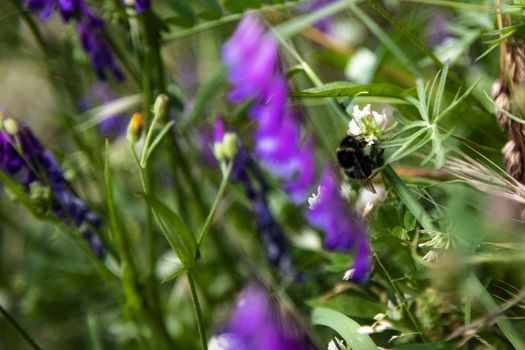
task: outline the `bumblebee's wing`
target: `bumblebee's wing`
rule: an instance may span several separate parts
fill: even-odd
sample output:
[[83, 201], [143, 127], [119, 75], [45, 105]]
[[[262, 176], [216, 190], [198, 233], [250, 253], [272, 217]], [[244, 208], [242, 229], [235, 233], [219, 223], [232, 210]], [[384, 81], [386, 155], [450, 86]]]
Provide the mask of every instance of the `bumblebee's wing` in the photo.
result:
[[369, 192], [376, 193], [376, 188], [375, 190], [374, 186], [370, 180], [370, 176], [367, 176], [366, 173], [363, 168], [359, 162], [354, 163], [354, 173], [357, 175], [355, 181], [359, 183], [362, 187], [366, 188]]
[[[373, 193], [376, 193], [375, 189], [372, 183], [366, 173], [362, 168], [359, 162], [355, 162], [350, 170], [342, 168], [338, 163], [339, 172], [345, 174], [347, 179], [352, 182], [359, 184], [359, 186], [364, 188]], [[348, 172], [353, 171], [353, 173], [351, 176]]]

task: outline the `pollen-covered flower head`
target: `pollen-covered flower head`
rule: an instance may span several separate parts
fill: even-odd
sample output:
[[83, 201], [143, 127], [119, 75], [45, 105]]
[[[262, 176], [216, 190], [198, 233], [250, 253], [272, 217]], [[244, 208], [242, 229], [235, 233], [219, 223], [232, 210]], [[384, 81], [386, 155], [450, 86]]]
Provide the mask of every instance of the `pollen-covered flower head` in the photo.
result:
[[353, 110], [353, 119], [349, 122], [348, 134], [356, 136], [363, 136], [366, 141], [370, 144], [372, 144], [381, 137], [388, 125], [388, 120], [385, 113], [380, 113], [371, 110], [370, 104], [367, 104], [362, 110], [356, 105]]

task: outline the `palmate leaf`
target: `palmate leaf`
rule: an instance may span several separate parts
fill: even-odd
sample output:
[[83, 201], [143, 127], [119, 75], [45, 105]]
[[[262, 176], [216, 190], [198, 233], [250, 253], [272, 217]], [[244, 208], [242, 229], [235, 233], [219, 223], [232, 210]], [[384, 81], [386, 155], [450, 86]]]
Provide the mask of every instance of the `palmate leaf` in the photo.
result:
[[143, 193], [142, 195], [150, 207], [163, 234], [173, 250], [177, 255], [186, 269], [191, 268], [195, 262], [197, 249], [197, 243], [195, 237], [179, 215], [173, 211], [164, 204], [152, 196]]
[[314, 325], [321, 325], [326, 326], [334, 330], [342, 336], [346, 343], [351, 349], [368, 350], [376, 350], [377, 347], [368, 335], [359, 333], [360, 325], [350, 318], [337, 311], [328, 308], [318, 307], [313, 310], [311, 318]]

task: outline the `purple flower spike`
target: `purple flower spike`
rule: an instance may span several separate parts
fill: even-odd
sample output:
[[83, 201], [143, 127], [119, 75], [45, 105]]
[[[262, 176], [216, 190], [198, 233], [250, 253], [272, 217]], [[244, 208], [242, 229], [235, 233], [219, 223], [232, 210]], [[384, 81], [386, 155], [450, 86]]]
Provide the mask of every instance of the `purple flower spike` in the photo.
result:
[[277, 41], [271, 33], [267, 33], [264, 27], [255, 16], [249, 15], [242, 19], [233, 35], [225, 44], [222, 51], [222, 59], [228, 70], [228, 76], [233, 86], [229, 94], [230, 101], [238, 103], [250, 100], [254, 102], [249, 111], [250, 117], [257, 121], [257, 129], [255, 133], [255, 153], [257, 157], [274, 175], [284, 180], [286, 189], [294, 202], [299, 203], [305, 200], [306, 194], [313, 179], [314, 168], [311, 147], [303, 147], [301, 140], [301, 126], [295, 114], [287, 106], [287, 82], [285, 76], [278, 70], [278, 46]]
[[[309, 350], [313, 349], [306, 331], [299, 320], [289, 311], [278, 305], [278, 301], [268, 294], [266, 290], [256, 285], [252, 285], [242, 291], [232, 314], [230, 322], [226, 328], [224, 333], [218, 336], [215, 341], [219, 343], [222, 350], [287, 350], [291, 349], [298, 350]], [[215, 348], [210, 342], [210, 350]]]
[[106, 74], [106, 70], [110, 71], [118, 82], [125, 78], [114, 56], [104, 31], [105, 23], [102, 18], [98, 17], [94, 13], [84, 0], [21, 0], [30, 11], [39, 13], [40, 18], [44, 19], [50, 16], [53, 10], [56, 9], [60, 12], [63, 22], [68, 23], [73, 19], [77, 22], [76, 29], [83, 48], [90, 58], [93, 67], [99, 79], [105, 79]]
[[106, 70], [109, 70], [118, 81], [122, 81], [124, 77], [114, 57], [108, 42], [102, 31], [104, 23], [100, 18], [93, 16], [89, 16], [88, 18], [77, 24], [77, 31], [80, 38], [83, 48], [90, 58], [93, 68], [100, 79], [104, 80], [106, 76]]
[[91, 212], [80, 198], [71, 191], [60, 167], [51, 152], [45, 149], [26, 124], [16, 122], [13, 118], [7, 117], [7, 113], [0, 111], [0, 124], [4, 127], [0, 129], [0, 169], [20, 184], [29, 195], [38, 197], [38, 192], [33, 192], [34, 188], [43, 187], [50, 188], [51, 198], [44, 197], [39, 199], [50, 201], [51, 211], [53, 215], [65, 223], [70, 224], [78, 229], [90, 245], [97, 257], [102, 258], [104, 250], [101, 240], [90, 230], [99, 227], [100, 222], [96, 215]]
[[28, 0], [24, 2], [27, 9], [31, 12], [39, 13], [38, 14], [38, 16], [43, 20], [44, 20], [50, 17], [52, 13], [55, 4], [55, 0]]
[[341, 195], [338, 184], [334, 175], [331, 170], [327, 169], [323, 173], [317, 195], [316, 193], [309, 199], [310, 209], [307, 214], [307, 218], [311, 225], [321, 230], [325, 233], [324, 245], [327, 250], [333, 251], [348, 252], [353, 248], [355, 249], [355, 256], [353, 265], [351, 270], [345, 275], [345, 279], [350, 278], [356, 282], [362, 282], [367, 279], [371, 268], [371, 253], [364, 225], [359, 217], [351, 212], [348, 201]]
[[137, 13], [140, 14], [146, 11], [150, 8], [150, 1], [148, 0], [135, 0], [135, 8]]

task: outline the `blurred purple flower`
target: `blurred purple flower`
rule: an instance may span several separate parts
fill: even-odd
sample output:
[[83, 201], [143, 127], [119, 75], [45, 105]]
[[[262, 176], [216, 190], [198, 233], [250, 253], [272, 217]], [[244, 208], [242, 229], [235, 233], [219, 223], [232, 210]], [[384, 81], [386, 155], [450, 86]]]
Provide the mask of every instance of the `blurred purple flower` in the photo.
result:
[[105, 25], [102, 19], [92, 14], [90, 14], [77, 24], [76, 28], [83, 48], [90, 58], [93, 67], [99, 79], [106, 79], [106, 70], [109, 70], [118, 81], [122, 81], [124, 78], [123, 74], [113, 54], [103, 30]]
[[11, 176], [14, 180], [19, 182], [30, 195], [34, 184], [49, 188], [51, 192], [51, 210], [56, 217], [67, 224], [72, 224], [79, 229], [90, 245], [93, 251], [98, 257], [102, 258], [104, 253], [102, 243], [99, 237], [91, 232], [91, 228], [96, 228], [101, 225], [99, 219], [87, 207], [83, 201], [72, 192], [59, 166], [51, 152], [43, 147], [26, 124], [16, 122], [12, 117], [5, 118], [6, 112], [0, 112], [0, 125], [5, 125], [0, 130], [0, 170]]
[[[318, 10], [331, 3], [334, 0], [312, 0], [303, 4], [302, 4], [297, 7], [299, 11], [307, 13], [308, 12], [313, 12]], [[324, 33], [331, 33], [334, 19], [334, 16], [329, 16], [321, 19], [314, 23], [314, 26], [320, 31]]]
[[[108, 103], [118, 98], [119, 96], [105, 81], [98, 81], [93, 84], [88, 93], [79, 100], [78, 106], [80, 111], [85, 111], [100, 105]], [[123, 114], [116, 114], [114, 115], [106, 116], [103, 120], [99, 122], [97, 126], [99, 131], [102, 136], [111, 139], [115, 139], [125, 134], [129, 121], [129, 117]]]
[[301, 127], [297, 115], [287, 107], [287, 84], [285, 76], [278, 68], [278, 47], [276, 39], [271, 33], [267, 33], [264, 27], [257, 18], [251, 15], [247, 15], [243, 18], [232, 36], [224, 45], [222, 51], [222, 60], [228, 69], [228, 76], [233, 86], [228, 98], [235, 104], [253, 99], [253, 104], [249, 111], [250, 117], [256, 120], [258, 125], [255, 134], [255, 155], [273, 174], [285, 181], [285, 189], [290, 195], [293, 201], [299, 203], [305, 199], [313, 179], [314, 175], [313, 157], [310, 144], [301, 144]]
[[29, 11], [39, 13], [40, 18], [45, 19], [50, 16], [54, 8], [59, 11], [64, 22], [69, 23], [73, 17], [77, 22], [76, 29], [83, 48], [89, 57], [92, 65], [99, 79], [105, 79], [107, 69], [111, 72], [116, 80], [120, 81], [124, 79], [123, 74], [114, 56], [105, 33], [104, 32], [105, 22], [93, 12], [84, 0], [20, 0], [27, 7]]
[[331, 170], [327, 169], [323, 173], [320, 182], [318, 193], [313, 195], [308, 201], [310, 206], [307, 215], [308, 221], [315, 227], [323, 231], [325, 234], [324, 244], [326, 249], [331, 251], [348, 252], [353, 248], [355, 249], [355, 254], [353, 266], [346, 277], [348, 277], [357, 282], [363, 282], [368, 278], [371, 268], [371, 252], [368, 243], [366, 231], [362, 220], [354, 213], [352, 213], [348, 202], [342, 195], [334, 174]]
[[[278, 300], [269, 295], [267, 291], [261, 287], [253, 285], [246, 288], [241, 292], [231, 316], [230, 321], [222, 334], [218, 336], [221, 350], [300, 350], [313, 350], [308, 334], [299, 320], [291, 312], [280, 305]], [[210, 350], [214, 347], [210, 346]]]
[[[250, 200], [256, 229], [263, 242], [265, 249], [266, 257], [270, 265], [279, 267], [285, 273], [289, 272], [291, 265], [290, 249], [288, 240], [281, 228], [275, 221], [269, 207], [267, 200], [268, 185], [255, 161], [251, 156], [246, 148], [238, 141], [237, 152], [235, 156], [231, 177], [233, 181], [241, 183], [243, 185], [247, 198]], [[214, 126], [213, 140], [214, 144], [223, 140], [225, 133], [225, 128], [221, 118], [217, 116]]]
[[441, 10], [437, 10], [432, 13], [427, 27], [428, 39], [431, 46], [435, 46], [441, 44], [447, 40], [453, 37], [452, 33], [447, 28], [447, 22], [450, 18], [446, 11]]
[[252, 210], [257, 232], [258, 232], [263, 242], [267, 259], [270, 264], [274, 266], [278, 266], [284, 273], [290, 272], [291, 264], [290, 247], [289, 242], [281, 227], [276, 222], [270, 209], [267, 200], [268, 185], [256, 163], [245, 148], [240, 144], [234, 161], [234, 165], [231, 177], [233, 181], [240, 182], [244, 187], [246, 195], [251, 202]]
[[148, 0], [135, 0], [135, 8], [137, 13], [140, 14], [146, 11], [150, 8], [150, 1]]
[[42, 19], [46, 19], [50, 17], [54, 8], [56, 0], [23, 0], [22, 2], [27, 8], [30, 12], [38, 13], [39, 17]]

